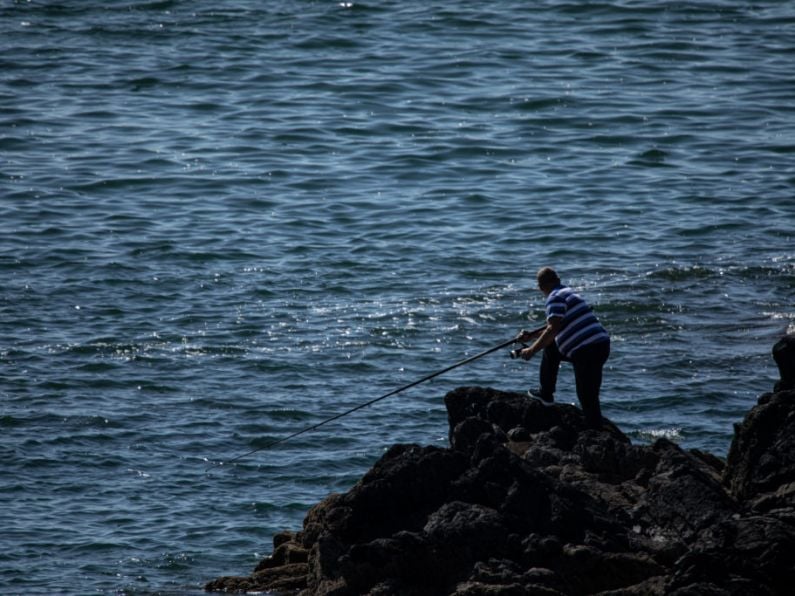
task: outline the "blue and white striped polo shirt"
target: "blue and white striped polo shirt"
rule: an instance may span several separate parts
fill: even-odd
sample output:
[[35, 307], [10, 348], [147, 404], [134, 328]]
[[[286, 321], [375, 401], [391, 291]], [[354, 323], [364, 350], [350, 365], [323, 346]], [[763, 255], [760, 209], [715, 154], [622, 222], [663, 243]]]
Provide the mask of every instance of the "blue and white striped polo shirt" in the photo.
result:
[[551, 318], [557, 317], [562, 318], [561, 327], [559, 332], [555, 339], [558, 348], [562, 355], [569, 358], [579, 349], [585, 345], [602, 342], [609, 341], [609, 335], [593, 313], [591, 307], [577, 294], [569, 287], [559, 285], [548, 295], [545, 305], [547, 322]]

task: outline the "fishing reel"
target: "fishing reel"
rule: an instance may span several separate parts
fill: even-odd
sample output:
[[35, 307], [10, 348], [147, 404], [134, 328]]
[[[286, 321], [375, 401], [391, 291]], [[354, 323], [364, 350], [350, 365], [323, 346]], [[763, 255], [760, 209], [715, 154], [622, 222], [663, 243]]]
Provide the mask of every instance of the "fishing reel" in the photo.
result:
[[523, 343], [521, 343], [521, 347], [520, 348], [516, 348], [510, 351], [509, 354], [510, 358], [513, 359], [521, 358], [521, 354], [522, 350], [523, 350], [529, 347], [529, 346]]

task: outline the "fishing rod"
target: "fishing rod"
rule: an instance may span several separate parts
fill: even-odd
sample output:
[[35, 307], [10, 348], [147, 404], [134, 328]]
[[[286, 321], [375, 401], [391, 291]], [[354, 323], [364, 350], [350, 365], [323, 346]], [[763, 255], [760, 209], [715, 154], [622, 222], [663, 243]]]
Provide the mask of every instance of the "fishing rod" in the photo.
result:
[[[510, 345], [518, 342], [518, 338], [522, 336], [524, 331], [515, 337], [486, 350], [426, 376], [369, 401], [356, 406], [346, 411], [295, 432], [287, 436], [242, 454], [219, 464], [212, 464], [221, 466], [231, 464], [260, 451], [268, 449], [311, 431], [378, 402], [443, 374], [463, 365], [467, 364]], [[532, 335], [543, 331], [545, 326], [527, 332]]]

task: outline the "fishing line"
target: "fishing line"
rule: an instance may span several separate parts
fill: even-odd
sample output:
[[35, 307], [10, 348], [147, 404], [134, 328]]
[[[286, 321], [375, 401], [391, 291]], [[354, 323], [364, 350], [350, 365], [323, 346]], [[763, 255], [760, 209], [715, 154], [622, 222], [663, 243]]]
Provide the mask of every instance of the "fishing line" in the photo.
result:
[[[348, 410], [293, 433], [287, 436], [237, 456], [232, 459], [207, 467], [228, 465], [261, 451], [268, 449], [311, 431], [378, 402], [466, 364], [470, 363], [478, 359], [517, 342], [519, 335], [491, 348], [435, 372], [369, 401], [356, 406]], [[533, 334], [544, 331], [545, 325], [529, 332]]]

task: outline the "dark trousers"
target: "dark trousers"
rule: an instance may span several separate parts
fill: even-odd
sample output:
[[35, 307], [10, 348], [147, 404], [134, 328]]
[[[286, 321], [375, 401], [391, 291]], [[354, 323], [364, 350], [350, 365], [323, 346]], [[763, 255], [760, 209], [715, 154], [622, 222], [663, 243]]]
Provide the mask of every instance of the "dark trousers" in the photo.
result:
[[560, 363], [565, 360], [572, 363], [574, 371], [577, 396], [589, 427], [598, 428], [601, 424], [601, 411], [599, 397], [602, 380], [602, 373], [603, 367], [610, 354], [610, 341], [587, 345], [579, 349], [570, 359], [563, 356], [559, 351], [554, 341], [544, 350], [540, 368], [540, 387], [543, 395], [552, 396], [555, 391]]

